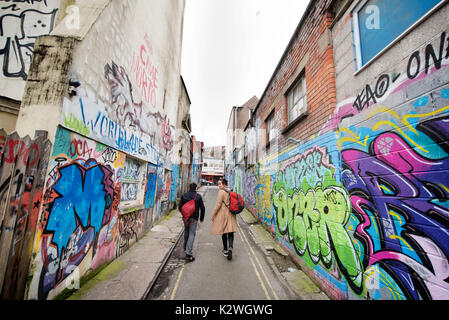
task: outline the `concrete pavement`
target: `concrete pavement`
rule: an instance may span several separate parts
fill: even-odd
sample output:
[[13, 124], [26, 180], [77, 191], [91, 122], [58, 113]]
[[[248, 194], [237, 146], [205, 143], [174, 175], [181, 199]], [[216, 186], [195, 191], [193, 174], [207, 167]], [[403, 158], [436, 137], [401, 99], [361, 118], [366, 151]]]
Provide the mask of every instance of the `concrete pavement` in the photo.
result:
[[115, 260], [103, 270], [85, 284], [74, 294], [68, 300], [137, 300], [144, 299], [148, 288], [157, 274], [159, 269], [163, 264], [184, 228], [181, 216], [177, 210], [173, 210], [167, 217], [163, 218], [161, 222], [152, 229], [126, 252]]
[[251, 235], [254, 241], [264, 253], [266, 259], [275, 273], [276, 273], [283, 283], [285, 283], [289, 289], [298, 300], [330, 300], [312, 280], [302, 271], [299, 268], [290, 257], [288, 252], [283, 249], [280, 245], [253, 215], [249, 211], [245, 209], [240, 215], [241, 220], [248, 226]]
[[[173, 211], [152, 229], [126, 252], [115, 260], [93, 278], [88, 281], [68, 299], [73, 300], [137, 300], [144, 299], [150, 286], [157, 276], [160, 269], [165, 263], [178, 238], [182, 235], [183, 225], [181, 216], [177, 210]], [[256, 244], [260, 247], [273, 270], [289, 289], [292, 297], [301, 300], [326, 300], [330, 299], [298, 268], [289, 268], [289, 270], [279, 270], [279, 265], [273, 258], [280, 256], [280, 260], [289, 260], [288, 254], [282, 248], [253, 216], [249, 211], [245, 210], [239, 216], [239, 223], [241, 227], [249, 228], [250, 233]], [[200, 188], [200, 194], [204, 194], [209, 187]]]

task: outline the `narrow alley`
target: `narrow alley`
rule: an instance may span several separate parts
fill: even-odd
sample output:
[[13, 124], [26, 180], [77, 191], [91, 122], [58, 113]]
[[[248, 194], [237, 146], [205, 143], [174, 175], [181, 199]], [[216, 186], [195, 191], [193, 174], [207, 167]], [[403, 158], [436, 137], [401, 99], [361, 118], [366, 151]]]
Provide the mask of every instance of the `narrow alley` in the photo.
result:
[[[210, 234], [212, 224], [210, 218], [218, 193], [218, 187], [205, 187], [203, 192], [206, 211], [206, 216], [204, 222], [200, 224], [196, 235], [193, 252], [196, 259], [193, 263], [185, 263], [185, 254], [183, 248], [183, 237], [179, 241], [172, 258], [167, 265], [167, 274], [161, 276], [159, 287], [154, 289], [154, 294], [150, 295], [149, 299], [194, 300], [267, 300], [290, 299], [294, 298], [281, 281], [267, 262], [263, 253], [254, 242], [246, 224], [240, 215], [238, 219], [239, 229], [235, 236], [233, 257], [230, 262], [222, 253], [222, 242], [221, 237]], [[164, 283], [167, 287], [163, 288]]]
[[76, 288], [60, 298], [71, 300], [141, 300], [170, 301], [174, 300], [205, 301], [211, 300], [220, 301], [233, 301], [256, 300], [266, 301], [289, 300], [330, 300], [319, 287], [309, 279], [263, 227], [245, 209], [238, 217], [238, 230], [235, 237], [233, 258], [229, 261], [222, 253], [222, 242], [220, 236], [210, 235], [211, 223], [210, 216], [215, 204], [219, 188], [215, 186], [202, 186], [198, 192], [204, 199], [206, 210], [205, 220], [197, 229], [193, 252], [196, 259], [192, 262], [187, 262], [183, 244], [183, 224], [180, 211], [174, 210], [158, 225], [154, 227], [132, 247], [112, 263], [97, 273], [80, 287]]
[[[307, 0], [85, 0], [0, 0], [0, 302], [65, 300], [70, 301], [128, 300], [147, 305], [192, 301], [260, 301], [264, 303], [288, 301], [298, 310], [297, 301], [346, 301], [449, 300], [449, 0]], [[238, 212], [232, 259], [222, 253], [222, 235], [211, 235], [211, 215], [221, 184], [228, 186]], [[183, 247], [184, 224], [178, 207], [195, 188], [205, 198], [206, 218], [198, 227], [193, 252], [196, 261], [188, 262]], [[223, 208], [219, 216], [227, 230], [235, 230], [233, 211]]]

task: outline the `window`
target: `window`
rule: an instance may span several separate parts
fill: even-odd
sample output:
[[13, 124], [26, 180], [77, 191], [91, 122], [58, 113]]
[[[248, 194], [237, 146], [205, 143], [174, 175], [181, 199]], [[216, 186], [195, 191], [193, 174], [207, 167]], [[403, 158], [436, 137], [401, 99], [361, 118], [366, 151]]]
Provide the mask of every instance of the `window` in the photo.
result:
[[267, 138], [267, 142], [269, 143], [273, 141], [275, 137], [274, 120], [274, 112], [272, 112], [268, 118], [266, 120]]
[[357, 65], [357, 70], [365, 65], [396, 41], [424, 17], [432, 11], [436, 6], [445, 0], [409, 0], [405, 1], [401, 0], [363, 0], [355, 9], [353, 13], [353, 26]]
[[137, 160], [132, 159], [127, 157], [124, 168], [123, 175], [121, 197], [121, 207], [128, 207], [143, 204], [143, 198], [144, 192], [142, 191], [144, 184], [145, 164]]
[[301, 116], [305, 115], [307, 112], [306, 89], [306, 84], [305, 77], [303, 74], [294, 86], [287, 94], [288, 116], [288, 124], [290, 124], [295, 120]]

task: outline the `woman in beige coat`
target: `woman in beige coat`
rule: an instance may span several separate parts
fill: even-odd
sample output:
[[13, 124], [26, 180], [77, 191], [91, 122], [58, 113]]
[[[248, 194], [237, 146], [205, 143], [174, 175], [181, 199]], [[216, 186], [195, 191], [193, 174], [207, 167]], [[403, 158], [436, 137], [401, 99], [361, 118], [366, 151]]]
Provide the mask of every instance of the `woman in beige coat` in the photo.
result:
[[227, 179], [221, 179], [218, 184], [220, 189], [218, 195], [215, 207], [211, 215], [211, 219], [213, 222], [211, 232], [211, 234], [216, 235], [222, 235], [223, 247], [223, 255], [227, 257], [230, 261], [232, 258], [233, 242], [234, 238], [234, 234], [237, 230], [237, 220], [235, 215], [230, 212], [229, 207], [229, 194], [230, 190], [227, 186]]

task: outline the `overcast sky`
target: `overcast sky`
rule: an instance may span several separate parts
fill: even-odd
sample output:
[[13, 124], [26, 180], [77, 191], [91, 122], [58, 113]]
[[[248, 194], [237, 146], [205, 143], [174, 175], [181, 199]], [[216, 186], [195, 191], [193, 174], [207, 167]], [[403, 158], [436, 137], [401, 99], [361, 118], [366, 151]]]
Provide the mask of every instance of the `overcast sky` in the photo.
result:
[[261, 97], [286, 47], [310, 0], [187, 0], [185, 9], [182, 62], [182, 73], [191, 101], [192, 134], [207, 146], [226, 145], [226, 130], [232, 106], [241, 106], [254, 96]]

